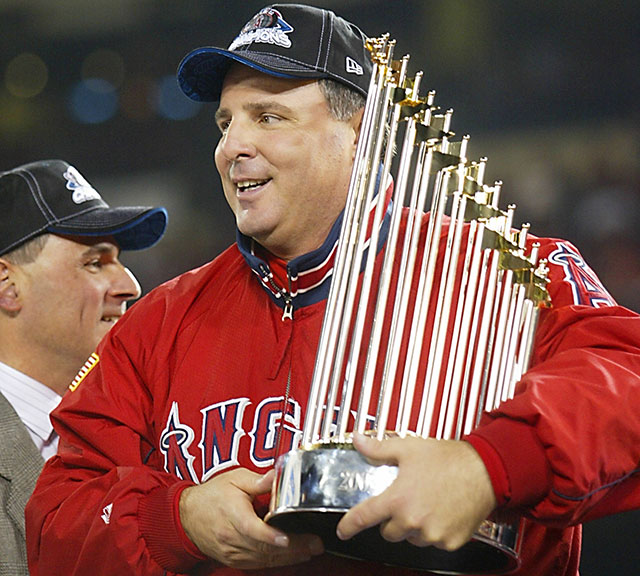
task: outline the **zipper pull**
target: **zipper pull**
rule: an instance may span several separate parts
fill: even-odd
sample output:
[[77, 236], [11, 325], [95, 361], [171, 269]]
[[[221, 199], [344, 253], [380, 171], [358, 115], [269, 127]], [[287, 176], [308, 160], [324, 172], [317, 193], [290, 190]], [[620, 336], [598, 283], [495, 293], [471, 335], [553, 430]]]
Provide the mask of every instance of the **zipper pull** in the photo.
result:
[[293, 306], [290, 300], [286, 300], [285, 304], [282, 317], [282, 321], [285, 321], [287, 319], [293, 320]]

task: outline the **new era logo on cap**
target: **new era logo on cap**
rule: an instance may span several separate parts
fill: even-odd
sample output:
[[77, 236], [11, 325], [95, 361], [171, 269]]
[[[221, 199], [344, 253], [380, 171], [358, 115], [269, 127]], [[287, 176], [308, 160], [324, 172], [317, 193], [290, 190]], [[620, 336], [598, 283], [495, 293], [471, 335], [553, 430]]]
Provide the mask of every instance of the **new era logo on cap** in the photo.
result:
[[365, 74], [363, 68], [354, 60], [348, 56], [346, 58], [346, 72], [352, 74], [361, 75]]

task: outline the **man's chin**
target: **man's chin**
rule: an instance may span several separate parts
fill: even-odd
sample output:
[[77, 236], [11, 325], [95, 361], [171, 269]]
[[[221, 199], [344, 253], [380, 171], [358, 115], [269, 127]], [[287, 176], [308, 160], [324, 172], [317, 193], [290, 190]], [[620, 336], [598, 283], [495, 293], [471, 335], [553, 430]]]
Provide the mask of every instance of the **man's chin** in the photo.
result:
[[257, 242], [264, 246], [269, 240], [273, 228], [268, 228], [251, 218], [237, 218], [236, 224], [239, 231], [244, 235], [251, 238]]
[[96, 346], [102, 339], [111, 329], [115, 325], [116, 321], [103, 321], [101, 320], [97, 329], [96, 332], [97, 339]]

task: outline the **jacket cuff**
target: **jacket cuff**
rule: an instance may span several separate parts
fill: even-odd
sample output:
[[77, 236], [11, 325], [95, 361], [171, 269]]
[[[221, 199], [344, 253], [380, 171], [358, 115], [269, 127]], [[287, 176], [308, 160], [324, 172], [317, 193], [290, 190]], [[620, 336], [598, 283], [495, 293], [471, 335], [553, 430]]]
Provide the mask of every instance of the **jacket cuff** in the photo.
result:
[[474, 448], [481, 458], [489, 475], [493, 488], [497, 503], [497, 507], [502, 507], [510, 501], [511, 495], [509, 481], [503, 462], [499, 455], [493, 447], [483, 437], [475, 435], [463, 438]]
[[146, 543], [152, 558], [162, 567], [173, 572], [187, 572], [198, 563], [209, 559], [199, 551], [187, 536], [181, 525], [178, 508], [180, 495], [184, 489], [192, 485], [190, 482], [179, 482], [169, 486], [155, 489], [140, 500], [138, 511], [140, 531]]
[[550, 491], [552, 479], [551, 469], [546, 457], [544, 448], [531, 427], [526, 424], [504, 418], [499, 418], [481, 425], [464, 438], [473, 445], [483, 460], [491, 478], [499, 505], [509, 509], [520, 508], [529, 508], [535, 505]]

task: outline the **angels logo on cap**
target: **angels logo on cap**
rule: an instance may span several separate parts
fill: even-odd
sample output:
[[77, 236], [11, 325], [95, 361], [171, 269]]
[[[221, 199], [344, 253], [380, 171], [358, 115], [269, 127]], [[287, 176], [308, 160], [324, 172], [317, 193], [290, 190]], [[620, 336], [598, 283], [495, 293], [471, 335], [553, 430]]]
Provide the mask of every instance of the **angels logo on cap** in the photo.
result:
[[294, 29], [283, 18], [280, 12], [269, 7], [262, 10], [251, 19], [242, 29], [240, 33], [230, 46], [228, 50], [234, 50], [241, 46], [248, 45], [252, 43], [262, 43], [275, 44], [287, 48], [291, 47], [291, 41], [288, 35]]
[[73, 166], [69, 166], [63, 174], [63, 176], [67, 182], [66, 188], [73, 192], [72, 199], [74, 203], [79, 204], [94, 199], [101, 199], [100, 195], [80, 173]]

